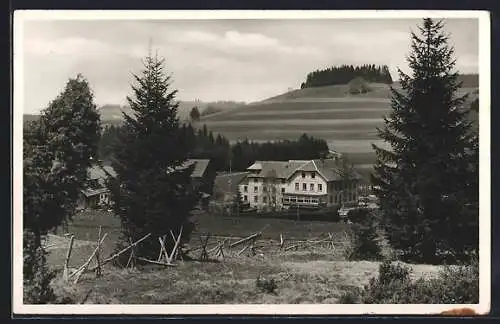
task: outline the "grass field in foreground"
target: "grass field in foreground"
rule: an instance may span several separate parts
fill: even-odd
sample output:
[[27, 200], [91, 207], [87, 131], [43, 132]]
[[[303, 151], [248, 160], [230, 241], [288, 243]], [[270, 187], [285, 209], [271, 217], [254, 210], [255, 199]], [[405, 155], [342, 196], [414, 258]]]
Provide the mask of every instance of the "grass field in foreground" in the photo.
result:
[[[341, 295], [353, 287], [361, 287], [377, 274], [379, 262], [358, 261], [354, 262], [345, 261], [343, 253], [346, 246], [337, 241], [335, 250], [320, 247], [283, 251], [274, 245], [253, 256], [243, 254], [239, 256], [226, 252], [225, 260], [212, 258], [209, 262], [192, 261], [176, 262], [177, 266], [165, 268], [160, 266], [148, 265], [135, 270], [125, 270], [106, 265], [103, 270], [103, 276], [97, 279], [93, 273], [85, 273], [77, 284], [68, 283], [57, 277], [53, 283], [57, 295], [70, 297], [76, 303], [80, 302], [87, 296], [86, 303], [91, 304], [262, 304], [336, 303]], [[192, 240], [196, 246], [199, 233], [208, 233], [221, 235], [246, 236], [263, 229], [262, 243], [268, 240], [276, 241], [282, 233], [286, 239], [304, 239], [318, 237], [329, 232], [340, 235], [349, 225], [325, 222], [299, 221], [272, 219], [259, 219], [206, 216], [198, 218], [198, 229], [193, 235]], [[97, 234], [99, 224], [109, 236], [104, 245], [104, 256], [111, 252], [113, 243], [119, 232], [119, 221], [110, 214], [102, 212], [86, 212], [78, 215], [67, 229], [79, 238], [85, 237], [94, 240]], [[70, 267], [78, 267], [88, 258], [94, 248], [95, 244], [77, 241], [71, 258]], [[67, 240], [62, 239], [62, 245], [49, 249], [49, 265], [61, 269], [66, 254]], [[412, 265], [414, 278], [437, 274], [441, 267], [424, 265]], [[271, 293], [256, 288], [256, 280], [259, 276], [265, 279], [275, 279], [277, 289]]]
[[[363, 261], [357, 262], [316, 260], [310, 262], [307, 257], [300, 261], [284, 261], [279, 258], [240, 257], [236, 259], [229, 259], [219, 262], [181, 262], [174, 268], [147, 267], [139, 270], [104, 269], [103, 277], [95, 278], [93, 274], [86, 274], [77, 285], [68, 284], [60, 280], [55, 282], [56, 293], [71, 296], [77, 303], [89, 292], [87, 303], [100, 304], [273, 304], [301, 304], [314, 303], [335, 304], [343, 292], [353, 287], [360, 287], [368, 282], [370, 278], [377, 274], [379, 263]], [[277, 287], [274, 293], [267, 293], [256, 288], [256, 280], [258, 276], [268, 279], [274, 279]], [[414, 265], [414, 278], [436, 274], [440, 267], [433, 266]]]

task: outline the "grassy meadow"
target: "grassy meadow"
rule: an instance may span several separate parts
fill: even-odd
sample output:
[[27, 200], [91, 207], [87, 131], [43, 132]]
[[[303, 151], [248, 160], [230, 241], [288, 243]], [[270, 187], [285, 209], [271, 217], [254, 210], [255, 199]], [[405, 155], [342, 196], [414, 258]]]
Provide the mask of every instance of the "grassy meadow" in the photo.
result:
[[[137, 269], [122, 269], [106, 265], [103, 270], [103, 276], [97, 279], [93, 273], [84, 274], [77, 284], [67, 283], [58, 275], [53, 284], [56, 294], [69, 297], [75, 302], [84, 302], [90, 304], [236, 304], [240, 303], [259, 304], [338, 303], [343, 293], [367, 284], [371, 277], [376, 276], [380, 262], [358, 261], [345, 261], [344, 252], [347, 243], [345, 233], [350, 225], [329, 222], [297, 221], [274, 219], [262, 219], [221, 217], [210, 215], [199, 215], [196, 220], [198, 229], [192, 234], [190, 245], [199, 246], [199, 236], [209, 233], [213, 235], [208, 244], [208, 251], [225, 237], [231, 236], [233, 241], [262, 230], [262, 238], [256, 242], [257, 255], [244, 253], [238, 256], [236, 251], [226, 250], [224, 259], [215, 257], [213, 252], [208, 261], [200, 261], [197, 252], [192, 253], [193, 261], [178, 261], [176, 267], [167, 267], [147, 265]], [[112, 213], [97, 211], [86, 211], [77, 215], [65, 229], [59, 229], [57, 235], [50, 235], [47, 244], [49, 248], [48, 262], [54, 269], [61, 270], [65, 259], [69, 239], [63, 237], [63, 233], [73, 233], [76, 238], [69, 266], [75, 269], [85, 262], [94, 249], [99, 225], [103, 227], [102, 232], [107, 234], [102, 251], [103, 257], [110, 256], [120, 231], [120, 222]], [[286, 247], [305, 240], [317, 240], [327, 237], [328, 233], [334, 234], [334, 249], [322, 245], [286, 250]], [[441, 267], [425, 265], [412, 265], [414, 278], [437, 274]], [[261, 290], [255, 283], [258, 277], [275, 282], [275, 291]], [[285, 250], [279, 250], [280, 233], [285, 237]]]

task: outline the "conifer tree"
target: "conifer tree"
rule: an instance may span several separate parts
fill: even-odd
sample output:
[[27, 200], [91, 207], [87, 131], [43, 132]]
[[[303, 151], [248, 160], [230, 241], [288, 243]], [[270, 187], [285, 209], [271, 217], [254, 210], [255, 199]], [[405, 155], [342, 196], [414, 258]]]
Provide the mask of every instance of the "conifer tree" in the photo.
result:
[[389, 241], [396, 249], [401, 250], [403, 259], [407, 261], [438, 263], [446, 257], [443, 251], [452, 251], [456, 258], [464, 258], [465, 252], [478, 247], [478, 180], [477, 137], [470, 131], [471, 123], [465, 118], [468, 112], [463, 106], [466, 96], [458, 96], [457, 91], [460, 87], [453, 57], [454, 49], [448, 45], [449, 37], [443, 31], [443, 22], [424, 18], [419, 35], [411, 33], [411, 53], [407, 59], [412, 73], [408, 75], [399, 70], [402, 91], [392, 90], [391, 113], [384, 118], [385, 126], [378, 130], [379, 137], [392, 146], [388, 151], [374, 145], [377, 157], [372, 178], [373, 185], [380, 187], [377, 191]]
[[23, 275], [24, 303], [46, 303], [54, 301], [55, 296], [49, 284], [54, 275], [48, 268], [45, 251], [42, 246], [42, 241], [48, 232], [55, 229], [70, 219], [74, 213], [81, 190], [84, 189], [87, 178], [87, 170], [96, 154], [100, 133], [100, 119], [93, 100], [93, 95], [87, 81], [81, 74], [68, 81], [63, 91], [43, 110], [39, 119], [33, 122], [24, 130], [23, 139], [23, 254], [24, 260]]
[[128, 244], [129, 239], [136, 240], [149, 233], [152, 234], [153, 239], [144, 241], [135, 252], [142, 257], [155, 259], [158, 255], [158, 237], [166, 236], [166, 248], [170, 249], [174, 243], [170, 234], [171, 230], [177, 237], [182, 226], [183, 242], [187, 239], [194, 226], [189, 220], [190, 213], [200, 197], [191, 184], [191, 175], [195, 165], [184, 166], [192, 147], [192, 143], [182, 130], [178, 116], [178, 103], [174, 100], [178, 90], [171, 90], [171, 76], [166, 74], [164, 67], [164, 59], [149, 55], [143, 61], [144, 67], [140, 75], [134, 75], [136, 84], [132, 86], [132, 96], [126, 97], [133, 115], [124, 114], [124, 122], [118, 143], [113, 150], [112, 166], [117, 175], [108, 182], [115, 213], [120, 216], [122, 223], [123, 235], [121, 244]]

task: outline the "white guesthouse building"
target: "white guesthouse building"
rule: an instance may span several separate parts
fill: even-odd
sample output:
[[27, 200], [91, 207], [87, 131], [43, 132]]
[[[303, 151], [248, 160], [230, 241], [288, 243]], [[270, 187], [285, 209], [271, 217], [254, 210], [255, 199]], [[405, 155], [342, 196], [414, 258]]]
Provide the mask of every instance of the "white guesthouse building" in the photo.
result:
[[260, 209], [267, 208], [274, 208], [279, 209], [292, 207], [313, 208], [357, 203], [358, 197], [358, 185], [361, 178], [357, 173], [351, 172], [349, 176], [344, 176], [337, 159], [323, 159], [321, 160], [261, 161], [257, 161], [247, 168], [248, 174], [239, 184], [239, 189], [243, 202], [248, 203], [251, 207]]

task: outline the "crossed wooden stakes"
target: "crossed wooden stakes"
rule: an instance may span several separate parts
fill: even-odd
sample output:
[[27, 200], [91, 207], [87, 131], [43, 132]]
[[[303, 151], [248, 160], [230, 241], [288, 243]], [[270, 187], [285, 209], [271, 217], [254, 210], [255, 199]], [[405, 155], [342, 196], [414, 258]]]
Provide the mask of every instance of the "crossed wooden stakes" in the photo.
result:
[[237, 251], [237, 256], [239, 256], [244, 252], [248, 250], [250, 251], [252, 255], [256, 254], [255, 248], [255, 244], [256, 240], [263, 234], [260, 232], [258, 232], [231, 244], [228, 246], [231, 248], [235, 247], [240, 246], [246, 243], [245, 247], [238, 252]]
[[182, 254], [180, 250], [180, 243], [183, 231], [183, 227], [181, 226], [178, 236], [176, 238], [172, 231], [170, 231], [171, 236], [174, 242], [174, 246], [169, 254], [165, 246], [166, 238], [166, 234], [162, 237], [158, 237], [160, 245], [160, 252], [158, 257], [156, 261], [140, 258], [147, 262], [169, 266], [176, 266], [172, 263], [178, 257], [182, 258]]
[[[67, 280], [69, 280], [75, 277], [74, 281], [75, 285], [80, 279], [82, 275], [86, 272], [95, 272], [97, 277], [102, 276], [102, 267], [103, 265], [112, 261], [122, 254], [131, 249], [132, 249], [131, 255], [127, 264], [127, 268], [131, 263], [134, 264], [135, 254], [133, 248], [149, 237], [151, 233], [148, 234], [143, 237], [135, 242], [129, 241], [130, 245], [106, 259], [101, 260], [101, 252], [100, 250], [105, 238], [107, 237], [107, 233], [101, 236], [102, 229], [100, 226], [98, 236], [97, 245], [90, 256], [85, 263], [76, 270], [70, 273], [69, 268], [69, 262], [71, 255], [72, 250], [74, 243], [74, 235], [71, 235], [69, 246], [64, 265], [63, 277]], [[89, 269], [90, 263], [95, 257], [97, 265]]]
[[327, 248], [330, 248], [335, 251], [336, 250], [335, 245], [342, 242], [336, 242], [333, 233], [327, 233], [328, 237], [328, 238], [312, 240], [300, 241], [287, 247], [284, 247], [284, 242], [285, 242], [282, 234], [280, 234], [280, 250], [283, 251], [295, 250], [296, 251], [300, 248], [305, 248], [310, 249], [314, 247], [314, 246], [321, 245], [325, 246], [325, 243]]

